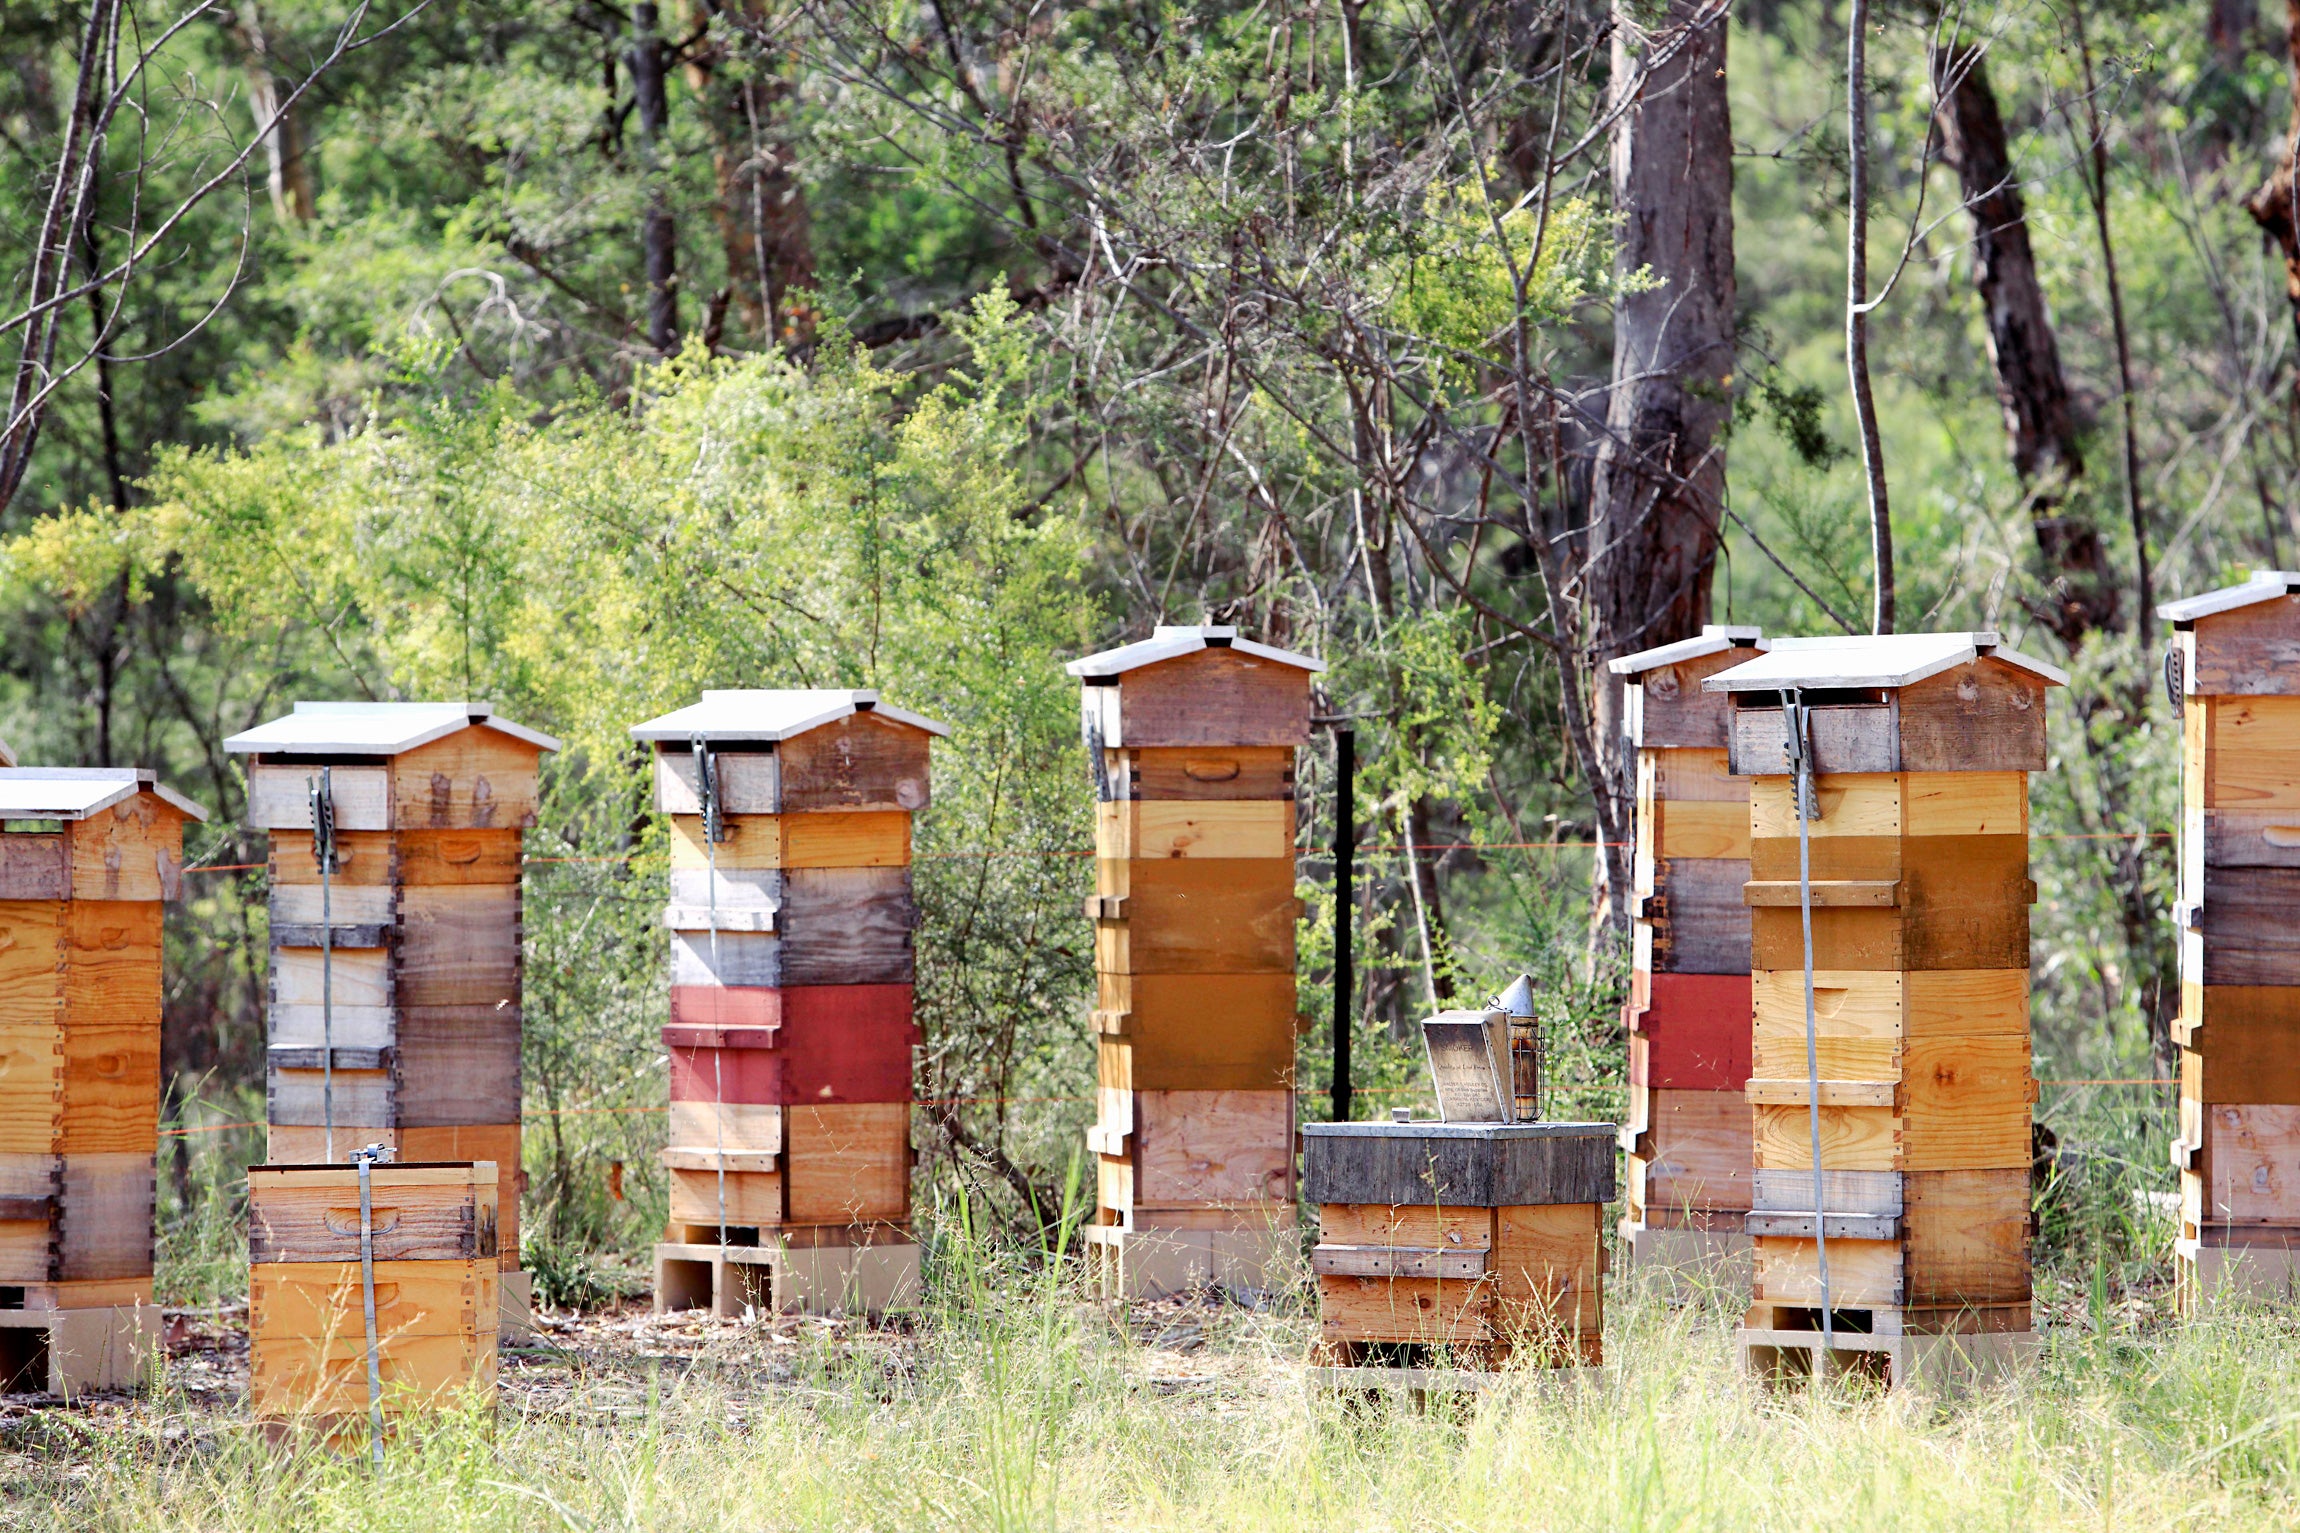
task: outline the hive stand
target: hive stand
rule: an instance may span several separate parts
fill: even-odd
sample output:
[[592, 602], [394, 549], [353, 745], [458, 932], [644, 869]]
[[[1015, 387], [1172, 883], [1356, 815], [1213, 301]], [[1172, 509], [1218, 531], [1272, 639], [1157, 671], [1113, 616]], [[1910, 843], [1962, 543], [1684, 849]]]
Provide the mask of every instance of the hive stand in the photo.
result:
[[1676, 1294], [1709, 1283], [1747, 1284], [1749, 1239], [1743, 1232], [1752, 1181], [1751, 1119], [1744, 1093], [1751, 1059], [1750, 920], [1741, 890], [1748, 877], [1748, 781], [1728, 771], [1726, 697], [1701, 689], [1704, 678], [1768, 648], [1758, 628], [1706, 625], [1698, 637], [1612, 660], [1609, 668], [1626, 682], [1626, 732], [1637, 753], [1632, 976], [1624, 1018], [1630, 1049], [1629, 1091], [1621, 1144], [1629, 1159], [1621, 1247], [1632, 1274]]
[[[2066, 680], [2051, 667], [2002, 647], [1993, 632], [1775, 641], [1770, 653], [1710, 677], [1704, 686], [1731, 695], [1731, 769], [1751, 779], [1749, 904], [1752, 909], [1754, 1181], [1747, 1227], [1754, 1240], [1754, 1300], [1739, 1341], [1752, 1368], [1777, 1375], [1867, 1369], [1892, 1381], [2001, 1367], [2032, 1347], [2029, 1256], [2033, 1081], [2029, 1010], [2027, 774], [2046, 765], [2045, 690]], [[1820, 817], [1810, 825], [1814, 986], [1825, 1196], [1815, 1210], [1796, 804], [1782, 699], [1797, 688], [1808, 708]], [[1815, 1224], [1826, 1238], [1836, 1351], [1824, 1350]]]
[[2182, 1182], [2181, 1224], [2176, 1246], [2181, 1300], [2190, 1312], [2216, 1298], [2287, 1298], [2294, 1290], [2300, 1239], [2300, 1019], [2300, 743], [2300, 573], [2264, 571], [2241, 585], [2159, 607], [2175, 627], [2173, 658], [2183, 702], [2182, 813], [2179, 846], [2182, 1005], [2173, 1030], [2182, 1051], [2179, 1132], [2172, 1149]]
[[[491, 1406], [496, 1389], [500, 1299], [498, 1166], [482, 1163], [392, 1163], [372, 1168], [370, 1198], [376, 1333], [383, 1410], [388, 1417], [460, 1402], [474, 1389]], [[251, 1412], [272, 1431], [290, 1425], [331, 1433], [365, 1427], [369, 1405], [358, 1173], [352, 1166], [267, 1165], [250, 1168], [249, 1396]]]
[[134, 1385], [144, 1374], [157, 1345], [159, 1317], [152, 1297], [156, 1154], [161, 1096], [162, 904], [180, 897], [182, 825], [205, 811], [138, 769], [0, 768], [0, 1390], [41, 1389], [57, 1395]]
[[1082, 682], [1082, 729], [1097, 792], [1096, 893], [1087, 900], [1096, 951], [1097, 1122], [1087, 1136], [1098, 1163], [1098, 1216], [1082, 1233], [1105, 1294], [1148, 1297], [1207, 1284], [1260, 1292], [1299, 1248], [1294, 1193], [1295, 924], [1295, 752], [1309, 737], [1311, 676], [1324, 666], [1312, 658], [1242, 640], [1231, 627], [1159, 627], [1152, 638], [1069, 663]]
[[1356, 1387], [1391, 1383], [1400, 1369], [1416, 1387], [1458, 1383], [1447, 1371], [1489, 1372], [1515, 1362], [1536, 1367], [1596, 1366], [1602, 1362], [1603, 1205], [1615, 1196], [1614, 1125], [1597, 1123], [1447, 1123], [1393, 1121], [1305, 1124], [1303, 1128], [1304, 1197], [1319, 1207], [1318, 1243], [1312, 1253], [1321, 1319], [1315, 1382]]
[[[529, 1326], [531, 1283], [518, 1266], [522, 1096], [522, 841], [539, 816], [539, 757], [559, 742], [496, 716], [486, 703], [298, 702], [292, 713], [225, 741], [227, 749], [248, 756], [248, 822], [270, 832], [270, 988], [267, 1025], [268, 1158], [275, 1165], [330, 1162], [326, 1097], [333, 1092], [333, 1162], [379, 1140], [410, 1162], [494, 1161], [501, 1177], [503, 1329], [517, 1335]], [[331, 793], [337, 862], [323, 884], [313, 833], [313, 795], [325, 769]]]
[[658, 1311], [707, 1306], [716, 1314], [879, 1312], [915, 1301], [920, 1267], [910, 1216], [915, 901], [911, 881], [912, 814], [930, 802], [930, 746], [948, 727], [892, 706], [868, 690], [711, 690], [696, 704], [632, 728], [654, 751], [657, 808], [671, 819], [671, 1021], [663, 1036], [670, 1058], [670, 1227], [655, 1254]]

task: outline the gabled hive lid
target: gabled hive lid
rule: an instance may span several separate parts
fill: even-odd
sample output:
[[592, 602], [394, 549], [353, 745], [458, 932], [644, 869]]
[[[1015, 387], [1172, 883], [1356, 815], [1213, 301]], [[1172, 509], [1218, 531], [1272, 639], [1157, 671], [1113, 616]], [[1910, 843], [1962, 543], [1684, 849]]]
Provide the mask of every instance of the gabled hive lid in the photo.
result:
[[1731, 693], [1795, 690], [1891, 690], [1906, 687], [1985, 656], [2029, 672], [2051, 685], [2066, 685], [2067, 675], [2052, 665], [2003, 646], [1993, 630], [1934, 634], [1859, 635], [1774, 639], [1767, 653], [1704, 679], [1704, 690]]
[[1737, 648], [1760, 652], [1767, 650], [1773, 641], [1767, 640], [1759, 627], [1706, 624], [1697, 636], [1613, 659], [1607, 663], [1611, 673], [1633, 680], [1649, 672]]
[[225, 749], [235, 753], [266, 753], [335, 756], [396, 756], [470, 727], [486, 727], [547, 752], [560, 749], [559, 740], [495, 716], [491, 704], [480, 702], [409, 702], [297, 701], [292, 713], [225, 740]]
[[949, 736], [950, 726], [884, 703], [875, 689], [705, 689], [701, 701], [631, 727], [630, 734], [635, 740], [685, 743], [699, 736], [709, 740], [747, 742], [779, 742], [863, 712], [939, 736]]
[[153, 770], [135, 768], [10, 768], [0, 769], [0, 820], [83, 820], [134, 797], [138, 792], [149, 792], [195, 821], [205, 822], [208, 814], [199, 804], [157, 781]]
[[2156, 609], [2157, 615], [2180, 627], [2187, 627], [2200, 619], [2300, 593], [2300, 572], [2255, 569], [2243, 584], [2159, 604]]
[[1069, 675], [1089, 680], [1109, 680], [1136, 669], [1204, 650], [1225, 648], [1313, 673], [1323, 673], [1326, 664], [1315, 658], [1238, 638], [1235, 626], [1220, 625], [1172, 626], [1157, 626], [1152, 637], [1068, 662], [1065, 668]]

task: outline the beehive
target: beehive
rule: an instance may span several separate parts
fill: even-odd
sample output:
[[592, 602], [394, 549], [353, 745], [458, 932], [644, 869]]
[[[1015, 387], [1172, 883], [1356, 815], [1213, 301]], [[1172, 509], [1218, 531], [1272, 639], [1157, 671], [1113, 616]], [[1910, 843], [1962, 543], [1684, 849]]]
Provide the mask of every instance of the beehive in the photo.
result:
[[1615, 1196], [1614, 1125], [1602, 1123], [1448, 1123], [1395, 1121], [1303, 1125], [1304, 1198], [1318, 1207], [1318, 1243], [1311, 1252], [1319, 1299], [1320, 1363], [1332, 1369], [1425, 1368], [1444, 1362], [1481, 1370], [1516, 1362], [1539, 1367], [1602, 1363], [1603, 1205]]
[[2190, 1307], [2222, 1293], [2281, 1298], [2292, 1290], [2300, 1238], [2300, 941], [2300, 677], [2300, 573], [2256, 572], [2246, 584], [2163, 605], [2158, 612], [2175, 624], [2174, 659], [2183, 707], [2180, 879], [2181, 1006], [2173, 1034], [2181, 1049], [2179, 1132], [2172, 1149], [2182, 1180], [2181, 1225], [2176, 1247], [2183, 1299]]
[[910, 1226], [913, 988], [912, 814], [930, 801], [930, 746], [948, 727], [881, 702], [873, 690], [707, 690], [701, 702], [633, 728], [653, 748], [657, 808], [671, 819], [671, 1020], [663, 1037], [670, 1056], [670, 1227], [657, 1251], [657, 1309], [709, 1305], [715, 1312], [883, 1310], [915, 1295], [919, 1261]]
[[67, 1392], [134, 1382], [156, 1341], [158, 1316], [152, 1305], [155, 1167], [161, 1100], [162, 905], [179, 897], [182, 826], [205, 812], [140, 769], [0, 768], [0, 1387]]
[[[490, 1405], [495, 1393], [500, 1296], [498, 1169], [494, 1163], [409, 1163], [374, 1166], [369, 1201], [381, 1406], [387, 1415], [462, 1403], [474, 1390]], [[331, 1429], [368, 1419], [369, 1385], [358, 1171], [353, 1166], [260, 1165], [249, 1170], [249, 1268], [250, 1408], [259, 1419]]]
[[1629, 1091], [1621, 1144], [1629, 1159], [1621, 1246], [1631, 1268], [1662, 1279], [1681, 1272], [1714, 1278], [1745, 1267], [1753, 1158], [1751, 1119], [1744, 1093], [1751, 1052], [1750, 919], [1742, 888], [1749, 875], [1748, 779], [1734, 776], [1728, 766], [1726, 697], [1702, 689], [1705, 677], [1747, 660], [1768, 646], [1756, 628], [1707, 625], [1698, 637], [1610, 661], [1625, 685], [1627, 741], [1636, 751], [1633, 966], [1624, 1019], [1630, 1047]]
[[[1754, 1182], [1747, 1228], [1754, 1241], [1754, 1303], [1742, 1331], [1743, 1354], [1760, 1370], [1871, 1367], [1900, 1382], [1922, 1371], [1999, 1364], [2032, 1344], [2029, 1260], [2033, 1082], [2029, 1006], [2027, 775], [2046, 766], [2045, 690], [2066, 680], [2050, 667], [2001, 646], [1992, 632], [1775, 641], [1770, 653], [1714, 675], [1704, 685], [1731, 695], [1730, 766], [1751, 780], [1749, 904], [1752, 910]], [[1817, 1201], [1811, 1138], [1798, 818], [1784, 699], [1807, 706], [1818, 815], [1809, 825], [1813, 983], [1823, 1189]], [[1835, 1353], [1823, 1349], [1817, 1227], [1826, 1240]]]
[[[267, 1013], [269, 1158], [274, 1164], [342, 1162], [356, 1147], [382, 1141], [408, 1161], [492, 1161], [502, 1176], [500, 1259], [507, 1324], [524, 1325], [530, 1288], [519, 1262], [517, 1204], [521, 1184], [522, 842], [540, 812], [539, 761], [558, 741], [495, 716], [487, 703], [298, 702], [291, 714], [229, 739], [226, 748], [247, 756], [248, 822], [270, 832], [270, 986]], [[325, 780], [332, 804], [336, 865], [323, 877], [313, 835], [313, 794]]]
[[1261, 1290], [1272, 1264], [1295, 1250], [1294, 1166], [1295, 946], [1295, 754], [1311, 727], [1310, 679], [1322, 662], [1240, 639], [1232, 627], [1159, 627], [1152, 638], [1069, 663], [1082, 682], [1082, 730], [1097, 793], [1096, 892], [1088, 901], [1096, 954], [1097, 1121], [1088, 1138], [1098, 1162], [1098, 1214], [1084, 1235], [1109, 1291], [1144, 1295], [1206, 1283]]

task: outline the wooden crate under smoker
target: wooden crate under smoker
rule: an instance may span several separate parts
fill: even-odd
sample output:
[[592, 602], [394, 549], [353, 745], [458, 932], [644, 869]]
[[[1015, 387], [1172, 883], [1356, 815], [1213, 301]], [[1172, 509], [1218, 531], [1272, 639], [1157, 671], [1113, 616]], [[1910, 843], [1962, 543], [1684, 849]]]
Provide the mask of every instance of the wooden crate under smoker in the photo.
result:
[[[501, 1318], [498, 1167], [485, 1163], [390, 1163], [372, 1168], [370, 1206], [383, 1410], [391, 1414], [460, 1403], [474, 1394], [492, 1404]], [[263, 1165], [249, 1171], [250, 1239], [250, 1405], [260, 1419], [329, 1425], [366, 1418], [368, 1377], [362, 1277], [358, 1170], [346, 1165]]]
[[[1318, 1242], [1311, 1255], [1319, 1299], [1322, 1359], [1345, 1372], [1371, 1365], [1425, 1367], [1439, 1360], [1490, 1369], [1512, 1360], [1539, 1366], [1595, 1365], [1603, 1360], [1604, 1205], [1615, 1195], [1614, 1125], [1587, 1123], [1443, 1123], [1390, 1121], [1303, 1126], [1304, 1196], [1319, 1209]], [[1359, 1382], [1353, 1371], [1335, 1382]]]

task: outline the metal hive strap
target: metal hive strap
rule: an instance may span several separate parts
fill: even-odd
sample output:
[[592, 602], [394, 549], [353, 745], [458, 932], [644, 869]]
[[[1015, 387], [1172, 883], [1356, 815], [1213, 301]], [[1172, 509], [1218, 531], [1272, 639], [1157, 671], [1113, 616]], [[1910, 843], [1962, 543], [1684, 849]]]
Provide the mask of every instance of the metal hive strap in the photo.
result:
[[1803, 976], [1809, 1115], [1815, 1216], [1813, 1224], [1824, 1349], [1835, 1349], [1827, 1241], [1821, 1135], [1821, 1096], [1818, 1065], [1812, 912], [1813, 906], [1810, 849], [1810, 821], [1820, 814], [1814, 785], [1809, 714], [1799, 691], [1786, 694], [1783, 709], [1787, 748], [1794, 773], [1794, 793], [1798, 818], [1800, 907], [1803, 949]]

